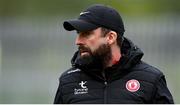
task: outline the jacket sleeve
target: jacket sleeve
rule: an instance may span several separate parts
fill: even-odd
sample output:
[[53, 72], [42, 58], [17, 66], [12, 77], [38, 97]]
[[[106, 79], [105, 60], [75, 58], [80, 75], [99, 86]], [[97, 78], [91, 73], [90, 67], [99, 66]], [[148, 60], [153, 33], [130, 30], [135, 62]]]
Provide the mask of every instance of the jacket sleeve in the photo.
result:
[[174, 104], [173, 98], [168, 88], [166, 82], [165, 77], [163, 74], [157, 82], [156, 85], [155, 97], [153, 97], [153, 103], [158, 104]]
[[55, 96], [54, 103], [55, 104], [63, 104], [62, 96], [62, 92], [60, 80], [59, 78], [59, 85]]

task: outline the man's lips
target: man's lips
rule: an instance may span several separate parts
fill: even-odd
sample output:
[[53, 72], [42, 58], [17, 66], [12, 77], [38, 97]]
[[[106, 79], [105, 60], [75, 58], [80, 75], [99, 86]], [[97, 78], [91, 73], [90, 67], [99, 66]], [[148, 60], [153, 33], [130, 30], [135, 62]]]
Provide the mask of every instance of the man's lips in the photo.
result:
[[80, 50], [79, 49], [80, 53], [87, 52], [89, 51], [85, 50]]
[[90, 54], [89, 51], [85, 50], [79, 50], [80, 52], [81, 57], [82, 56], [88, 54]]
[[86, 54], [90, 54], [90, 53], [89, 49], [83, 46], [81, 46], [80, 45], [79, 50], [81, 56]]
[[81, 52], [80, 54], [81, 56], [89, 54], [89, 52]]

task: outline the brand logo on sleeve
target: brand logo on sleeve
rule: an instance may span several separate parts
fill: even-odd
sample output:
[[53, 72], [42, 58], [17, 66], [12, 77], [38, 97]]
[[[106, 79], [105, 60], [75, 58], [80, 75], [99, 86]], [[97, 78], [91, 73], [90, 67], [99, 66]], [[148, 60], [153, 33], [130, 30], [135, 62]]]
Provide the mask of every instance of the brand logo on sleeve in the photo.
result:
[[84, 11], [86, 12], [82, 12], [81, 11], [80, 16], [91, 12], [88, 11]]
[[138, 80], [133, 79], [128, 81], [127, 81], [126, 85], [126, 89], [131, 92], [135, 92], [139, 90], [140, 86], [140, 84]]
[[76, 70], [71, 70], [66, 73], [70, 74], [76, 72], [82, 71], [79, 69], [74, 69]]
[[80, 94], [87, 94], [88, 93], [87, 82], [88, 81], [81, 81], [78, 85], [81, 87], [77, 89], [75, 87], [74, 92], [75, 95]]

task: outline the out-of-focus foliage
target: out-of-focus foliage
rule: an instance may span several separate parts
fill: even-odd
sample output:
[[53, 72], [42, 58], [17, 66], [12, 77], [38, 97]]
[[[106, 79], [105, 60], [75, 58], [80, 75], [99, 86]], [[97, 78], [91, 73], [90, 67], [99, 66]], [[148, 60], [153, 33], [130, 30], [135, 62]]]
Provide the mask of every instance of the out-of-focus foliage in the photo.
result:
[[68, 15], [72, 14], [76, 14], [77, 12], [83, 10], [81, 9], [85, 8], [91, 4], [100, 3], [100, 4], [111, 5], [118, 10], [122, 12], [127, 15], [133, 15], [131, 16], [138, 15], [157, 15], [167, 13], [175, 14], [179, 14], [180, 12], [180, 1], [178, 0], [73, 0], [75, 1], [71, 0], [0, 0], [0, 15], [3, 16], [40, 16], [45, 15], [50, 16], [67, 14]]

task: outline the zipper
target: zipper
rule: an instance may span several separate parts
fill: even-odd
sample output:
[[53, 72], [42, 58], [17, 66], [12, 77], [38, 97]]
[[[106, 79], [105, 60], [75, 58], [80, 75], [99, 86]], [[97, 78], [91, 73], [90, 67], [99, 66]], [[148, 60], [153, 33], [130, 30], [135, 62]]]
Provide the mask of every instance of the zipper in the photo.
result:
[[104, 91], [104, 104], [107, 104], [107, 85], [108, 87], [107, 81], [104, 81], [105, 86]]
[[102, 72], [102, 75], [104, 79], [104, 86], [105, 84], [104, 91], [104, 104], [107, 104], [107, 89], [108, 83], [106, 79], [105, 72]]

